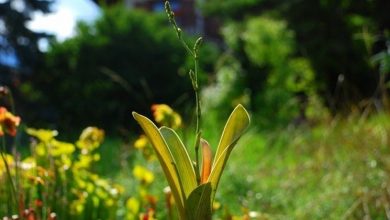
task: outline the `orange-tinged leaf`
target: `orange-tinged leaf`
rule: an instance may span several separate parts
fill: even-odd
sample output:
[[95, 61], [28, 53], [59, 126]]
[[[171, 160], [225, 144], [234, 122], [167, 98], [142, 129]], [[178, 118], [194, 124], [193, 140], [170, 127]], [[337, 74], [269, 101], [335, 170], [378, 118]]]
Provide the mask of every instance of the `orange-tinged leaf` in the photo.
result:
[[206, 140], [202, 139], [200, 141], [202, 149], [202, 164], [201, 179], [201, 183], [203, 183], [207, 182], [209, 176], [211, 171], [212, 159], [212, 153], [211, 148], [209, 144]]

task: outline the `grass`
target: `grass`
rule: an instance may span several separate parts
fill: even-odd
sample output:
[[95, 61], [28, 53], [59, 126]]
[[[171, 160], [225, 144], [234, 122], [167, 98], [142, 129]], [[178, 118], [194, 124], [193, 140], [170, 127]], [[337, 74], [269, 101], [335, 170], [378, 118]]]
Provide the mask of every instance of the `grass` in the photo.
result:
[[[265, 219], [361, 219], [368, 216], [372, 219], [381, 219], [388, 218], [390, 214], [389, 174], [390, 160], [390, 117], [385, 114], [379, 114], [366, 119], [356, 116], [351, 116], [345, 119], [339, 118], [323, 122], [313, 127], [286, 128], [275, 131], [262, 132], [254, 125], [242, 139], [234, 150], [222, 178], [216, 200], [222, 205], [215, 215], [220, 218], [228, 213], [238, 216], [248, 211], [256, 211], [258, 215]], [[166, 183], [156, 161], [148, 164], [130, 146], [122, 147], [119, 140], [108, 138], [102, 148], [102, 159], [98, 166], [107, 176], [114, 177], [116, 182], [122, 183], [127, 189], [132, 189], [129, 195], [137, 190], [131, 174], [131, 164], [144, 164], [153, 170], [157, 179], [150, 187], [150, 193], [157, 196], [160, 209], [164, 209], [164, 196], [162, 191]], [[204, 135], [214, 148], [216, 145], [223, 127], [211, 118], [206, 120]], [[193, 140], [189, 139], [186, 146], [192, 146]], [[124, 154], [129, 156], [118, 161]], [[160, 212], [159, 218], [164, 214]]]
[[238, 206], [230, 201], [237, 201], [229, 195], [233, 195], [240, 198], [240, 205], [262, 213], [272, 219], [284, 219], [288, 218], [299, 219], [360, 219], [365, 216], [369, 216], [374, 219], [384, 219], [389, 212], [388, 189], [389, 168], [390, 118], [385, 115], [378, 115], [366, 120], [353, 116], [345, 120], [335, 119], [329, 122], [325, 122], [313, 128], [287, 129], [264, 134], [252, 130], [241, 142], [232, 156], [228, 173], [222, 181], [224, 185], [221, 189], [220, 195], [221, 203], [233, 204], [233, 210], [237, 211]]
[[[390, 219], [390, 115], [383, 113], [364, 118], [358, 115], [353, 115], [346, 118], [339, 117], [310, 126], [292, 127], [270, 131], [263, 130], [253, 123], [250, 130], [243, 137], [233, 151], [221, 180], [216, 200], [220, 207], [216, 206], [215, 219], [230, 219], [229, 216], [241, 216], [250, 212], [259, 219]], [[167, 183], [157, 161], [146, 161], [141, 152], [134, 148], [133, 141], [127, 142], [118, 137], [108, 136], [97, 151], [102, 158], [92, 166], [91, 170], [99, 175], [123, 186], [124, 191], [118, 205], [118, 219], [126, 219], [126, 199], [133, 197], [142, 198], [141, 193], [152, 195], [157, 201], [157, 219], [166, 219], [167, 212], [163, 190]], [[215, 151], [223, 126], [213, 113], [205, 115], [203, 130], [204, 138], [208, 140]], [[141, 183], [133, 174], [133, 169], [136, 164], [147, 168], [153, 172], [155, 179], [150, 185]], [[186, 127], [179, 131], [187, 146], [193, 146], [194, 129]], [[144, 212], [149, 206], [145, 201], [141, 207]], [[195, 149], [189, 148], [192, 157]]]

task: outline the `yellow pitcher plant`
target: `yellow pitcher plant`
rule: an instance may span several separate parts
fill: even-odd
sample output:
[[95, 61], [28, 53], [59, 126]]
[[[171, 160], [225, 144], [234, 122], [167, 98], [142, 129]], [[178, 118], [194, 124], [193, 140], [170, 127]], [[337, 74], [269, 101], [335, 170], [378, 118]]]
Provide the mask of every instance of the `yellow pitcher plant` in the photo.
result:
[[211, 155], [210, 148], [207, 141], [201, 140], [203, 161], [202, 162], [202, 173], [200, 182], [197, 181], [196, 170], [198, 166], [193, 166], [193, 162], [190, 158], [186, 148], [176, 132], [172, 129], [164, 126], [159, 128], [150, 120], [146, 117], [133, 111], [133, 116], [142, 128], [152, 144], [170, 187], [176, 203], [181, 220], [204, 220], [211, 219], [212, 205], [221, 175], [231, 152], [237, 142], [249, 125], [250, 121], [248, 113], [242, 105], [238, 105], [233, 111], [228, 119], [219, 142], [213, 161], [211, 162]]
[[[185, 146], [175, 131], [171, 128], [164, 126], [158, 128], [150, 119], [133, 111], [133, 116], [142, 128], [151, 143], [159, 161], [169, 185], [181, 220], [210, 220], [212, 215], [212, 206], [219, 181], [230, 154], [235, 145], [245, 131], [248, 127], [250, 122], [249, 114], [242, 105], [238, 105], [233, 111], [227, 121], [223, 131], [213, 161], [211, 148], [207, 142], [201, 138], [200, 122], [201, 118], [201, 112], [199, 95], [198, 74], [198, 70], [199, 48], [202, 42], [202, 37], [198, 38], [192, 49], [187, 44], [182, 37], [182, 30], [178, 27], [174, 18], [174, 14], [168, 1], [165, 1], [165, 7], [168, 18], [182, 44], [194, 61], [194, 70], [190, 70], [189, 74], [195, 94], [196, 104], [196, 121], [195, 144], [195, 161], [192, 161]], [[201, 148], [202, 154], [202, 167], [200, 167], [198, 156], [199, 147]]]

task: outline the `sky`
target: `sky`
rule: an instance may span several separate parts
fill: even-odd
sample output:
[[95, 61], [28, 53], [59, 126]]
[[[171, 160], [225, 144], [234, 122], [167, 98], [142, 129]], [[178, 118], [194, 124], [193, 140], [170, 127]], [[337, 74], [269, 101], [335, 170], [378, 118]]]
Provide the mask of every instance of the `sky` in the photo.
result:
[[[40, 12], [35, 12], [32, 21], [27, 22], [27, 27], [34, 31], [41, 32], [46, 32], [52, 34], [54, 34], [59, 41], [63, 41], [68, 38], [73, 36], [75, 33], [75, 28], [77, 21], [81, 20], [87, 22], [93, 22], [100, 14], [100, 9], [90, 0], [56, 0], [52, 6], [53, 8], [53, 13], [44, 14]], [[0, 63], [10, 66], [15, 67], [19, 64], [14, 53], [12, 51], [6, 54], [0, 52]], [[42, 51], [46, 51], [48, 47], [48, 40], [39, 40], [39, 47]], [[17, 0], [15, 0], [13, 7], [18, 8], [20, 5]], [[1, 4], [2, 0], [0, 0]]]
[[29, 28], [35, 31], [42, 31], [50, 33], [55, 34], [58, 40], [62, 41], [76, 34], [74, 30], [77, 20], [82, 20], [87, 22], [91, 22], [99, 16], [100, 12], [98, 7], [90, 0], [57, 0], [53, 6], [53, 12], [48, 14], [43, 14], [39, 12], [35, 13], [32, 20], [27, 25]]

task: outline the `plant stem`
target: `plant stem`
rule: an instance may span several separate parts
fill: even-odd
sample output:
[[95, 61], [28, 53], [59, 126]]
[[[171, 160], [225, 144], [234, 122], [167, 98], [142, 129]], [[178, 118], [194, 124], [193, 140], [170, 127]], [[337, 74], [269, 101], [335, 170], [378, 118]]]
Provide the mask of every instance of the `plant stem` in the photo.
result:
[[174, 14], [170, 6], [169, 1], [165, 1], [165, 9], [168, 16], [169, 21], [173, 26], [180, 41], [183, 46], [189, 54], [193, 57], [194, 61], [194, 71], [190, 70], [189, 74], [195, 94], [196, 110], [196, 128], [195, 133], [196, 137], [194, 146], [195, 150], [195, 167], [194, 165], [198, 185], [200, 182], [200, 173], [199, 168], [200, 170], [199, 159], [199, 149], [201, 134], [201, 108], [199, 92], [198, 77], [198, 50], [202, 42], [202, 38], [201, 37], [197, 39], [192, 50], [190, 48], [187, 44], [182, 37], [182, 30], [178, 26], [174, 18]]
[[12, 93], [10, 89], [8, 89], [8, 98], [10, 103], [11, 111], [14, 115], [16, 112], [15, 113], [15, 108], [14, 99]]
[[200, 171], [199, 154], [199, 149], [201, 133], [200, 127], [201, 119], [201, 109], [200, 105], [199, 88], [197, 79], [198, 71], [198, 60], [196, 50], [195, 53], [195, 57], [194, 55], [195, 65], [194, 71], [195, 79], [195, 84], [194, 88], [196, 103], [196, 130], [195, 153], [196, 167], [198, 172], [196, 176], [197, 176], [197, 182], [199, 185], [200, 181], [200, 174], [199, 169]]
[[8, 163], [4, 154], [6, 152], [5, 143], [5, 139], [3, 135], [2, 140], [2, 149], [1, 153], [0, 153], [5, 166], [8, 179], [8, 186], [11, 190], [11, 194], [12, 200], [13, 201], [15, 206], [13, 207], [17, 208], [18, 204], [17, 203], [16, 190], [14, 185], [13, 182], [11, 174]]
[[197, 118], [196, 123], [196, 134], [198, 135], [200, 132], [201, 115], [200, 100], [199, 94], [198, 77], [198, 58], [196, 52], [194, 58], [195, 65], [194, 69], [195, 75], [195, 85], [194, 89], [196, 102], [196, 114]]
[[[196, 104], [196, 137], [195, 148], [197, 169], [199, 171], [200, 167], [199, 164], [199, 156], [198, 158], [199, 153], [199, 149], [201, 133], [201, 128], [200, 130], [201, 122], [201, 106], [199, 93], [198, 74], [198, 54], [199, 48], [202, 42], [202, 38], [200, 36], [196, 41], [193, 48], [194, 68], [194, 76], [192, 77], [194, 90], [195, 94]], [[200, 175], [197, 175], [197, 179], [199, 185], [200, 182]]]
[[[15, 200], [18, 200], [19, 190], [19, 176], [18, 163], [19, 161], [17, 147], [15, 140], [12, 144], [12, 155], [14, 156], [15, 164], [15, 182], [13, 182], [12, 178], [11, 180], [14, 192]], [[8, 98], [11, 109], [12, 114], [16, 114], [16, 111], [14, 98], [11, 90], [9, 88], [8, 91]], [[3, 137], [3, 141], [4, 143], [4, 139]], [[13, 139], [16, 140], [16, 139], [17, 138]]]

